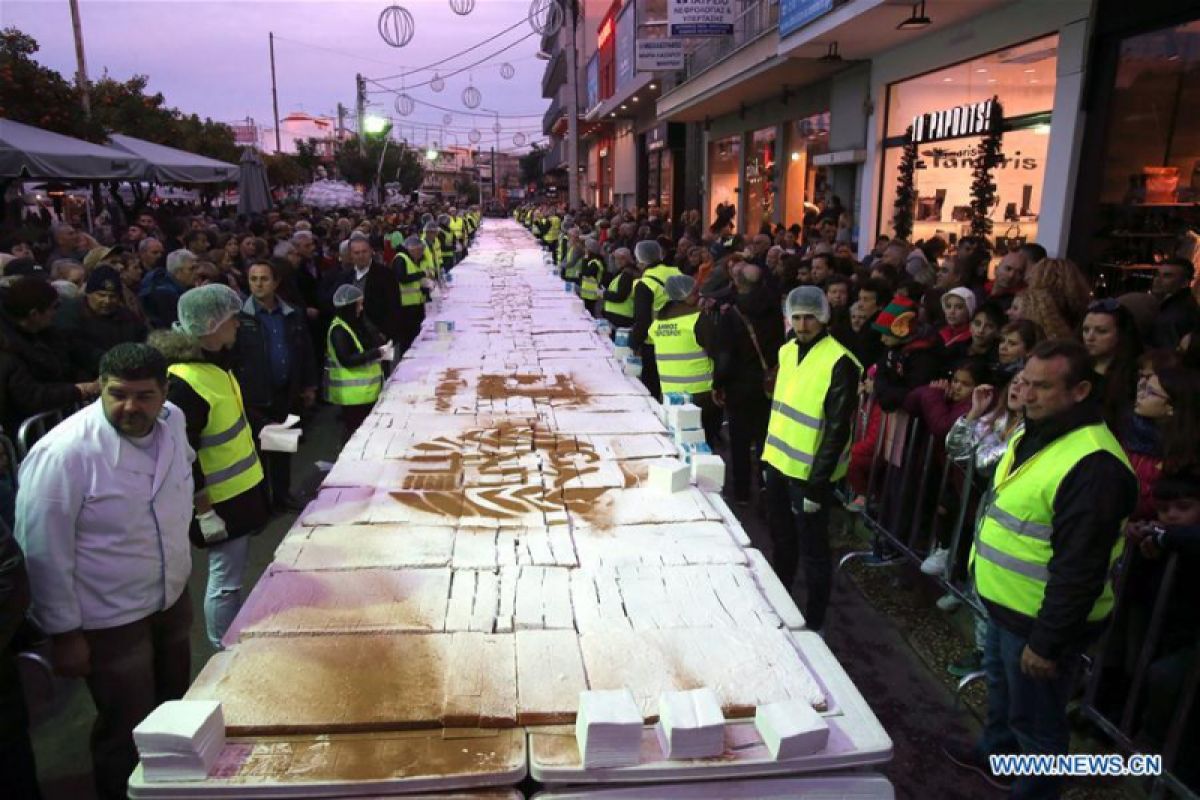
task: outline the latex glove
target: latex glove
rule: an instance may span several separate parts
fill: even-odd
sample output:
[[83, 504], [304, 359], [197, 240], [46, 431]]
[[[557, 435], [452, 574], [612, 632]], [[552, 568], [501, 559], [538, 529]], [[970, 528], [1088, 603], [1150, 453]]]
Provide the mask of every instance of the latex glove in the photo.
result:
[[380, 357], [381, 360], [390, 362], [395, 360], [395, 350], [394, 345], [391, 341], [379, 347]]
[[229, 537], [225, 522], [211, 509], [196, 517], [203, 538], [206, 544], [215, 544], [224, 541]]
[[802, 502], [802, 509], [804, 513], [809, 514], [815, 513], [821, 510], [822, 505], [806, 498]]

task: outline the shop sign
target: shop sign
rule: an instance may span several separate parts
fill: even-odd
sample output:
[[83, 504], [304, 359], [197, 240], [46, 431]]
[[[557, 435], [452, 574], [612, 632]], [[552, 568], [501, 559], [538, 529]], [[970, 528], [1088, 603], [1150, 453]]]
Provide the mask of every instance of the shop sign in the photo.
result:
[[666, 147], [668, 135], [668, 123], [664, 122], [658, 124], [646, 133], [647, 150], [652, 152], [660, 150]]
[[679, 71], [684, 69], [684, 42], [680, 39], [652, 38], [648, 39], [638, 39], [636, 45], [636, 72], [650, 72]]
[[633, 81], [636, 74], [635, 63], [636, 18], [635, 11], [636, 3], [628, 3], [616, 21], [615, 37], [616, 85], [618, 90], [622, 89]]
[[917, 144], [948, 139], [982, 135], [992, 129], [995, 104], [994, 98], [977, 103], [964, 105], [950, 109], [917, 115], [912, 122], [912, 140]]
[[732, 35], [735, 14], [733, 0], [668, 0], [668, 31], [670, 37], [715, 37]]
[[833, 0], [780, 0], [779, 21], [779, 37], [784, 37], [798, 30], [831, 10], [833, 6]]
[[587, 65], [586, 72], [585, 106], [588, 111], [594, 108], [600, 103], [599, 92], [599, 75], [598, 54], [593, 54]]

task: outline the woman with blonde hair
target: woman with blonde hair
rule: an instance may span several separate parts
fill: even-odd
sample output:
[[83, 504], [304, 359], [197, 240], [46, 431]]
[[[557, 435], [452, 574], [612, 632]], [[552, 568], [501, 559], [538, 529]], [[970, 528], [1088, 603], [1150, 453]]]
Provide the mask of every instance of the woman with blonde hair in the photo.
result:
[[[1046, 258], [1029, 267], [1026, 276], [1026, 292], [1038, 295], [1044, 294], [1055, 306], [1058, 313], [1072, 330], [1080, 325], [1091, 301], [1090, 283], [1079, 267], [1069, 259]], [[1048, 335], [1052, 338], [1064, 338], [1052, 333], [1046, 329]]]

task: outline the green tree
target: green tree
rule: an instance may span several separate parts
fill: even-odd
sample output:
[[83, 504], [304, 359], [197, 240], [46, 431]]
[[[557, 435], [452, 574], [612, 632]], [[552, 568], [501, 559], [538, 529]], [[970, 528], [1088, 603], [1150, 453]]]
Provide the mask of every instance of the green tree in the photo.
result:
[[477, 204], [480, 200], [480, 188], [477, 182], [468, 176], [462, 176], [455, 180], [455, 190], [459, 197], [465, 198], [468, 204]]
[[311, 181], [311, 174], [306, 170], [297, 157], [284, 153], [266, 154], [262, 156], [267, 172], [268, 182], [271, 187], [298, 185]]
[[58, 73], [37, 63], [32, 56], [41, 49], [35, 39], [15, 28], [9, 27], [0, 31], [0, 117], [9, 119], [67, 135], [97, 141], [102, 141], [103, 132], [86, 121], [76, 87]]
[[519, 161], [521, 180], [524, 184], [536, 183], [540, 184], [542, 178], [544, 174], [543, 167], [543, 159], [547, 148], [535, 142], [532, 146], [529, 153], [520, 157]]
[[[360, 151], [357, 137], [351, 137], [341, 144], [335, 158], [337, 170], [344, 180], [370, 188], [374, 185], [378, 173], [385, 183], [398, 182], [403, 193], [415, 191], [420, 185], [424, 176], [424, 170], [418, 152], [399, 142], [389, 140], [384, 154], [385, 139], [367, 136], [365, 146], [365, 156]], [[380, 154], [384, 152], [382, 168], [380, 170]]]
[[322, 160], [317, 150], [318, 140], [310, 136], [308, 139], [296, 141], [297, 152], [295, 158], [300, 167], [306, 171], [310, 180], [315, 174], [318, 167], [322, 165]]

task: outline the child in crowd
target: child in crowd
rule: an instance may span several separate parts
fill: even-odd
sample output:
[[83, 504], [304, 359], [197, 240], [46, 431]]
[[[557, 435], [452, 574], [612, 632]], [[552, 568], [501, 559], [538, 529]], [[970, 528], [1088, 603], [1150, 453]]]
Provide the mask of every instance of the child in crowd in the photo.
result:
[[1041, 339], [1040, 331], [1035, 323], [1027, 320], [1016, 320], [1008, 323], [1000, 328], [1000, 336], [997, 348], [997, 358], [1000, 369], [1011, 374], [1018, 372], [1022, 369], [1028, 354]]
[[970, 321], [968, 339], [946, 348], [946, 359], [952, 363], [956, 363], [966, 358], [979, 358], [993, 368], [998, 362], [997, 347], [1000, 337], [1000, 330], [1005, 321], [1005, 317], [999, 307], [985, 302], [975, 312]]
[[971, 339], [970, 323], [976, 311], [976, 302], [974, 294], [968, 288], [960, 286], [951, 289], [941, 296], [940, 303], [946, 323], [938, 329], [938, 334], [943, 346], [948, 352], [948, 357], [952, 357], [957, 346], [961, 344], [961, 349], [965, 350]]

